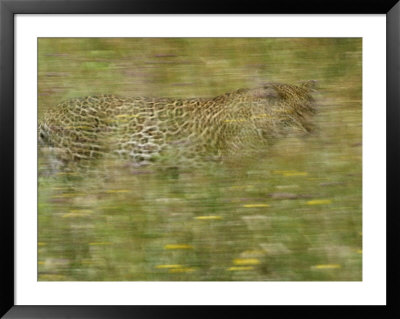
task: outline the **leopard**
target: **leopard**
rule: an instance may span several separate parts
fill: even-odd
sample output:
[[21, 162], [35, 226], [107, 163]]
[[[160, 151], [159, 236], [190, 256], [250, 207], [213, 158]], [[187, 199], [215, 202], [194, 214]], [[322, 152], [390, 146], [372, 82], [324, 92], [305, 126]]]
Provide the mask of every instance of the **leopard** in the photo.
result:
[[38, 123], [38, 145], [40, 149], [50, 151], [59, 163], [65, 164], [87, 165], [101, 158], [109, 157], [129, 162], [139, 167], [145, 165], [160, 163], [176, 166], [213, 161], [218, 161], [241, 154], [250, 154], [256, 150], [265, 149], [276, 140], [285, 136], [310, 133], [314, 128], [312, 118], [316, 111], [314, 95], [316, 88], [316, 80], [292, 84], [269, 82], [254, 88], [242, 88], [210, 98], [128, 97], [106, 94], [69, 99], [48, 110]]

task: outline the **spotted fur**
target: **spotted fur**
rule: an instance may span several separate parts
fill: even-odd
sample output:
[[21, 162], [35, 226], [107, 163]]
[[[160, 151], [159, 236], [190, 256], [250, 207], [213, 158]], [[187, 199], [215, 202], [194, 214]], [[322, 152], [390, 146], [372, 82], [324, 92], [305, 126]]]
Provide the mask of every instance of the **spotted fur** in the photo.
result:
[[312, 127], [310, 119], [315, 110], [312, 95], [314, 81], [296, 85], [269, 83], [254, 89], [242, 89], [212, 98], [199, 98], [179, 99], [167, 98], [123, 97], [111, 95], [92, 96], [68, 100], [46, 113], [39, 123], [39, 145], [49, 147], [55, 152], [58, 159], [63, 162], [85, 162], [108, 155], [127, 160], [138, 165], [146, 164], [167, 159], [178, 162], [183, 160], [196, 161], [223, 157], [253, 149], [261, 149], [268, 145], [273, 139], [291, 134], [304, 133], [310, 131]]

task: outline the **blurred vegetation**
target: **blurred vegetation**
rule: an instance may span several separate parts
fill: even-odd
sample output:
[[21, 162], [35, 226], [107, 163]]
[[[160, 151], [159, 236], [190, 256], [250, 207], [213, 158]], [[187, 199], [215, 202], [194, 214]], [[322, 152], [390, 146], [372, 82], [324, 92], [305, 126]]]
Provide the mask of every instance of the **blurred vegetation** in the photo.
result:
[[[293, 137], [280, 140], [266, 153], [255, 154], [253, 161], [231, 160], [222, 167], [172, 174], [163, 174], [148, 168], [135, 171], [117, 167], [106, 174], [67, 172], [39, 176], [38, 228], [38, 279], [44, 281], [162, 281], [212, 281], [244, 280], [249, 281], [354, 281], [362, 278], [362, 40], [357, 38], [181, 38], [43, 38], [39, 40], [38, 61], [38, 83], [39, 117], [63, 100], [74, 97], [107, 93], [126, 96], [180, 97], [210, 97], [241, 88], [251, 88], [269, 81], [289, 83], [313, 79], [318, 81], [316, 132], [305, 138]], [[39, 165], [44, 165], [39, 157]]]

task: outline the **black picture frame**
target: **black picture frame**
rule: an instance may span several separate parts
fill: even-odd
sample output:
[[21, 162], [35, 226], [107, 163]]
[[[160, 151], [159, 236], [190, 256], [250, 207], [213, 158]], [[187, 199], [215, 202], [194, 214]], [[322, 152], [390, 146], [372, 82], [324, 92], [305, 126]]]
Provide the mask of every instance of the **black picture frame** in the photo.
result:
[[[0, 177], [3, 187], [1, 194], [1, 220], [2, 228], [0, 232], [2, 247], [0, 257], [1, 276], [0, 283], [0, 314], [6, 318], [114, 318], [201, 317], [254, 316], [259, 314], [271, 317], [297, 316], [301, 318], [307, 316], [341, 317], [345, 318], [363, 315], [370, 315], [375, 318], [390, 318], [399, 317], [398, 296], [396, 292], [399, 284], [399, 264], [396, 258], [396, 244], [399, 243], [397, 215], [398, 211], [397, 190], [399, 154], [398, 138], [400, 134], [400, 102], [399, 60], [400, 54], [400, 3], [396, 0], [336, 0], [318, 1], [314, 0], [300, 1], [248, 1], [244, 2], [208, 1], [195, 2], [175, 0], [166, 1], [160, 0], [46, 0], [0, 0], [0, 39], [1, 43], [0, 60], [0, 151]], [[243, 306], [237, 307], [207, 306], [23, 306], [14, 304], [14, 266], [14, 172], [14, 142], [14, 15], [19, 14], [122, 14], [130, 14], [276, 14], [280, 13], [291, 14], [386, 14], [387, 24], [387, 106], [386, 110], [387, 136], [387, 213], [387, 306]], [[381, 215], [385, 212], [375, 212]]]

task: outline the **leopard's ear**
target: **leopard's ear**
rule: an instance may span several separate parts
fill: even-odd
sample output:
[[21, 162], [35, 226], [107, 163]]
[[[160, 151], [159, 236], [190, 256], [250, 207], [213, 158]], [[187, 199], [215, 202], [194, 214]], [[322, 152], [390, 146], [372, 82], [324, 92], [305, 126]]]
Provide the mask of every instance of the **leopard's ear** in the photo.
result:
[[279, 95], [276, 89], [272, 86], [266, 85], [266, 86], [252, 90], [252, 95], [257, 98], [264, 98], [269, 99], [278, 98], [279, 96]]
[[315, 91], [318, 87], [318, 81], [314, 80], [310, 80], [306, 81], [303, 81], [299, 82], [299, 86], [306, 89], [310, 91]]

